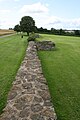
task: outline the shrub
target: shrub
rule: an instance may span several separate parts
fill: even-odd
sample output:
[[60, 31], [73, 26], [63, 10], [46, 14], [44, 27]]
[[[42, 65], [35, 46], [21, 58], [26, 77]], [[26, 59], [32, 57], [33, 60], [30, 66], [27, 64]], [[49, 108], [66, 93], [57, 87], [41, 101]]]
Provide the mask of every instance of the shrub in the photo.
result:
[[29, 41], [27, 42], [31, 41], [35, 41], [36, 37], [35, 38], [35, 33], [34, 32], [30, 33], [30, 34], [27, 40]]

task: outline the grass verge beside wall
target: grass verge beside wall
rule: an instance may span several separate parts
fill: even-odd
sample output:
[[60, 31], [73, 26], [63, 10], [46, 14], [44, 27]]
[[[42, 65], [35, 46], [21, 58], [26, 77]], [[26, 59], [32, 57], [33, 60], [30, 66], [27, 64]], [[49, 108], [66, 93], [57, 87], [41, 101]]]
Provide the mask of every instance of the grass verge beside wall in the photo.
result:
[[51, 40], [55, 42], [56, 43], [56, 47], [55, 51], [39, 51], [38, 53], [41, 60], [43, 71], [44, 74], [47, 80], [48, 84], [52, 99], [55, 109], [57, 114], [58, 120], [80, 120], [80, 37], [68, 37], [64, 36], [46, 35], [45, 34], [40, 36], [43, 36], [37, 40]]
[[16, 74], [18, 69], [19, 68], [22, 61], [24, 57], [26, 48], [27, 48], [27, 37], [23, 37], [22, 39], [20, 35], [11, 35], [13, 36], [3, 37], [5, 38], [0, 38], [0, 112], [1, 114], [2, 110], [5, 106], [6, 105], [7, 95], [12, 85], [12, 83], [15, 79]]

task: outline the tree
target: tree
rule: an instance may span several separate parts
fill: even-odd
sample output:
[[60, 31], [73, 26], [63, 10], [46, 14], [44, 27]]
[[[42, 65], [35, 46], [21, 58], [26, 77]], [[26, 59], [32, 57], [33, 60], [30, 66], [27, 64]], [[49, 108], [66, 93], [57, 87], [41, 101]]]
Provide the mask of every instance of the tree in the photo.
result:
[[13, 28], [9, 28], [9, 30], [13, 30]]
[[51, 29], [51, 34], [56, 34], [56, 29], [52, 28]]
[[65, 33], [66, 32], [62, 29], [60, 29], [59, 32], [60, 35], [64, 35]]
[[32, 17], [28, 16], [23, 16], [25, 17], [22, 17], [20, 22], [21, 30], [21, 31], [26, 32], [27, 32], [27, 36], [28, 34], [28, 37], [30, 32], [34, 32], [35, 26], [35, 22]]
[[75, 30], [75, 35], [79, 36], [80, 35], [80, 31], [79, 30]]
[[19, 32], [21, 31], [20, 26], [19, 24], [15, 25], [14, 30], [14, 31]]

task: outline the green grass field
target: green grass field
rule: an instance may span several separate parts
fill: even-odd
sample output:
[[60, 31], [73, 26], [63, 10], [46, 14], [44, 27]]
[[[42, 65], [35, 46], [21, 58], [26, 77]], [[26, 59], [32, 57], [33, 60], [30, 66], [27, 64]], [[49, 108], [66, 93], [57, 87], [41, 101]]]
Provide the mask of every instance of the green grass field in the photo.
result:
[[55, 42], [56, 44], [56, 49], [53, 51], [44, 51], [38, 52], [39, 56], [41, 60], [43, 71], [44, 74], [47, 80], [49, 87], [52, 99], [55, 109], [55, 110], [57, 114], [58, 120], [80, 120], [80, 37], [72, 37], [49, 35], [41, 35], [41, 38], [37, 39], [39, 40], [51, 40]]
[[18, 69], [20, 66], [22, 59], [24, 58], [25, 52], [27, 45], [27, 38], [25, 37], [24, 36], [22, 40], [21, 37], [18, 35], [11, 35], [13, 36], [3, 37], [5, 38], [0, 38], [0, 112], [1, 114], [2, 110], [4, 107], [5, 106], [8, 92], [10, 89], [12, 85], [12, 83], [15, 79], [16, 74]]

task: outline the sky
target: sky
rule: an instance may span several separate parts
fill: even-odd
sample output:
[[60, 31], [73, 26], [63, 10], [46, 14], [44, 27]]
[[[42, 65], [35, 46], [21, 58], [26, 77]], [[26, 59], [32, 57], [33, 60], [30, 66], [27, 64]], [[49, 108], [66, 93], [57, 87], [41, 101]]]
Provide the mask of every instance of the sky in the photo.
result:
[[20, 21], [23, 16], [31, 16], [35, 21], [36, 26], [39, 28], [41, 27], [49, 29], [53, 28], [58, 29], [66, 29], [71, 30], [76, 29], [80, 29], [80, 13], [79, 15], [80, 9], [80, 0], [0, 0], [0, 29], [3, 29], [14, 28], [15, 25], [20, 23]]

